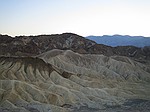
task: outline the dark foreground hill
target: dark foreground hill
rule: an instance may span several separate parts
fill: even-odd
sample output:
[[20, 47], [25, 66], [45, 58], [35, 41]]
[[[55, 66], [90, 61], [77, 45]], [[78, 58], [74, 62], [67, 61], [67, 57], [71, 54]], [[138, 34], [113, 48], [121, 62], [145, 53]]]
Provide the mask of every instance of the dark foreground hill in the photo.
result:
[[11, 56], [32, 56], [40, 54], [53, 49], [70, 50], [83, 54], [103, 54], [107, 56], [111, 56], [116, 55], [132, 57], [138, 59], [142, 60], [145, 59], [149, 59], [150, 57], [150, 47], [138, 48], [139, 47], [129, 46], [124, 46], [112, 47], [100, 44], [98, 44], [95, 42], [87, 39], [81, 36], [75, 34], [69, 33], [63, 33], [65, 34], [48, 35], [28, 36], [20, 36], [13, 38], [9, 36], [5, 35], [0, 35], [0, 55]]

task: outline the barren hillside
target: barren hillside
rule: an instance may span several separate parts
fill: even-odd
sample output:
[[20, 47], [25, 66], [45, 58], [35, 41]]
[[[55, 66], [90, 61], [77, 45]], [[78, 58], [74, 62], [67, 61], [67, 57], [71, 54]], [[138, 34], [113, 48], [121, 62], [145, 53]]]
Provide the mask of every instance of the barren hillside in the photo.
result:
[[150, 51], [149, 47], [139, 48], [132, 46], [112, 47], [98, 44], [78, 35], [69, 33], [65, 33], [58, 35], [23, 36], [15, 37], [15, 38], [5, 35], [0, 35], [0, 111], [5, 112], [117, 112], [115, 111], [124, 112], [128, 111], [131, 112], [135, 112], [140, 111], [149, 112], [150, 110]]
[[97, 112], [106, 111], [110, 112], [111, 111], [121, 110], [124, 111], [139, 111], [141, 108], [148, 112], [150, 103], [149, 104], [150, 96], [150, 70], [149, 66], [132, 60], [126, 57], [118, 56], [114, 56], [108, 57], [103, 55], [79, 54], [69, 50], [61, 50], [55, 49], [33, 57], [1, 57], [0, 60], [0, 110], [6, 112], [12, 111], [17, 112], [47, 112], [51, 111], [56, 112], [61, 112], [72, 111], [76, 112], [80, 111], [84, 112], [91, 111]]

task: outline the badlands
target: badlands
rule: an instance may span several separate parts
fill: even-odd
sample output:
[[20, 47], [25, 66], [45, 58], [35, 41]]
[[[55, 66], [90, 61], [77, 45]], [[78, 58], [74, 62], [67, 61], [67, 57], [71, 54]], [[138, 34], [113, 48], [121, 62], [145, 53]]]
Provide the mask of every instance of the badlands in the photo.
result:
[[[8, 42], [4, 41], [0, 44], [1, 48], [0, 65], [0, 112], [150, 112], [150, 69], [149, 56], [142, 53], [133, 55], [131, 57], [126, 54], [120, 54], [119, 48], [112, 48], [105, 46], [109, 49], [102, 50], [97, 53], [92, 53], [91, 54], [92, 50], [100, 48], [91, 48], [96, 45], [97, 46], [101, 46], [89, 40], [85, 41], [81, 39], [79, 43], [80, 44], [85, 46], [71, 46], [73, 40], [70, 39], [70, 43], [68, 39], [68, 46], [65, 46], [66, 49], [58, 49], [58, 47], [46, 50], [33, 51], [35, 55], [29, 55], [33, 50], [27, 51], [23, 48], [19, 51], [18, 47], [15, 46], [16, 44], [11, 47], [18, 48], [16, 51], [6, 52], [10, 50], [8, 49], [6, 50], [4, 46], [8, 47], [7, 45], [11, 43], [11, 40], [7, 41]], [[112, 49], [118, 49], [119, 54], [114, 54], [107, 52]], [[24, 48], [30, 44], [33, 45], [26, 40], [24, 44], [26, 44]], [[140, 53], [140, 48], [135, 49]], [[36, 48], [41, 49], [38, 45]], [[88, 49], [86, 47], [88, 41]], [[90, 53], [87, 52], [89, 48]], [[33, 48], [31, 45], [29, 48]], [[128, 48], [125, 52], [127, 52]]]

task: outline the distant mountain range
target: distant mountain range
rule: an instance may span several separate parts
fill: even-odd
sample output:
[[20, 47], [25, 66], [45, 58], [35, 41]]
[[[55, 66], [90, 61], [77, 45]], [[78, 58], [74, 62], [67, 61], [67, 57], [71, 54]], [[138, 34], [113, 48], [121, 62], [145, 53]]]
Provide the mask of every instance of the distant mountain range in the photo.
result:
[[102, 44], [114, 47], [119, 46], [129, 46], [127, 45], [139, 47], [150, 46], [150, 37], [137, 36], [121, 35], [111, 35], [113, 36], [108, 35], [105, 35], [101, 36], [91, 36], [85, 37], [96, 42], [99, 44]]

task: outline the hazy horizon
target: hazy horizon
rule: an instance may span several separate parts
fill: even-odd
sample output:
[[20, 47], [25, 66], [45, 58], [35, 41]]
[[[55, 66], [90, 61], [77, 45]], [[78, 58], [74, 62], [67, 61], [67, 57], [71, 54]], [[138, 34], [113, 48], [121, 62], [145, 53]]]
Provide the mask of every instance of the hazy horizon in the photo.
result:
[[0, 28], [0, 34], [6, 34], [12, 36], [17, 36], [24, 35], [28, 36], [30, 35], [53, 34], [59, 34], [68, 32], [77, 34], [83, 36], [88, 36], [92, 35], [96, 36], [109, 35], [113, 35], [117, 34], [121, 35], [140, 36], [150, 37], [150, 31], [149, 33], [150, 25], [150, 0], [121, 0], [123, 1], [115, 0], [58, 0], [23, 0], [25, 1], [19, 0], [0, 0], [0, 11], [1, 15]]

